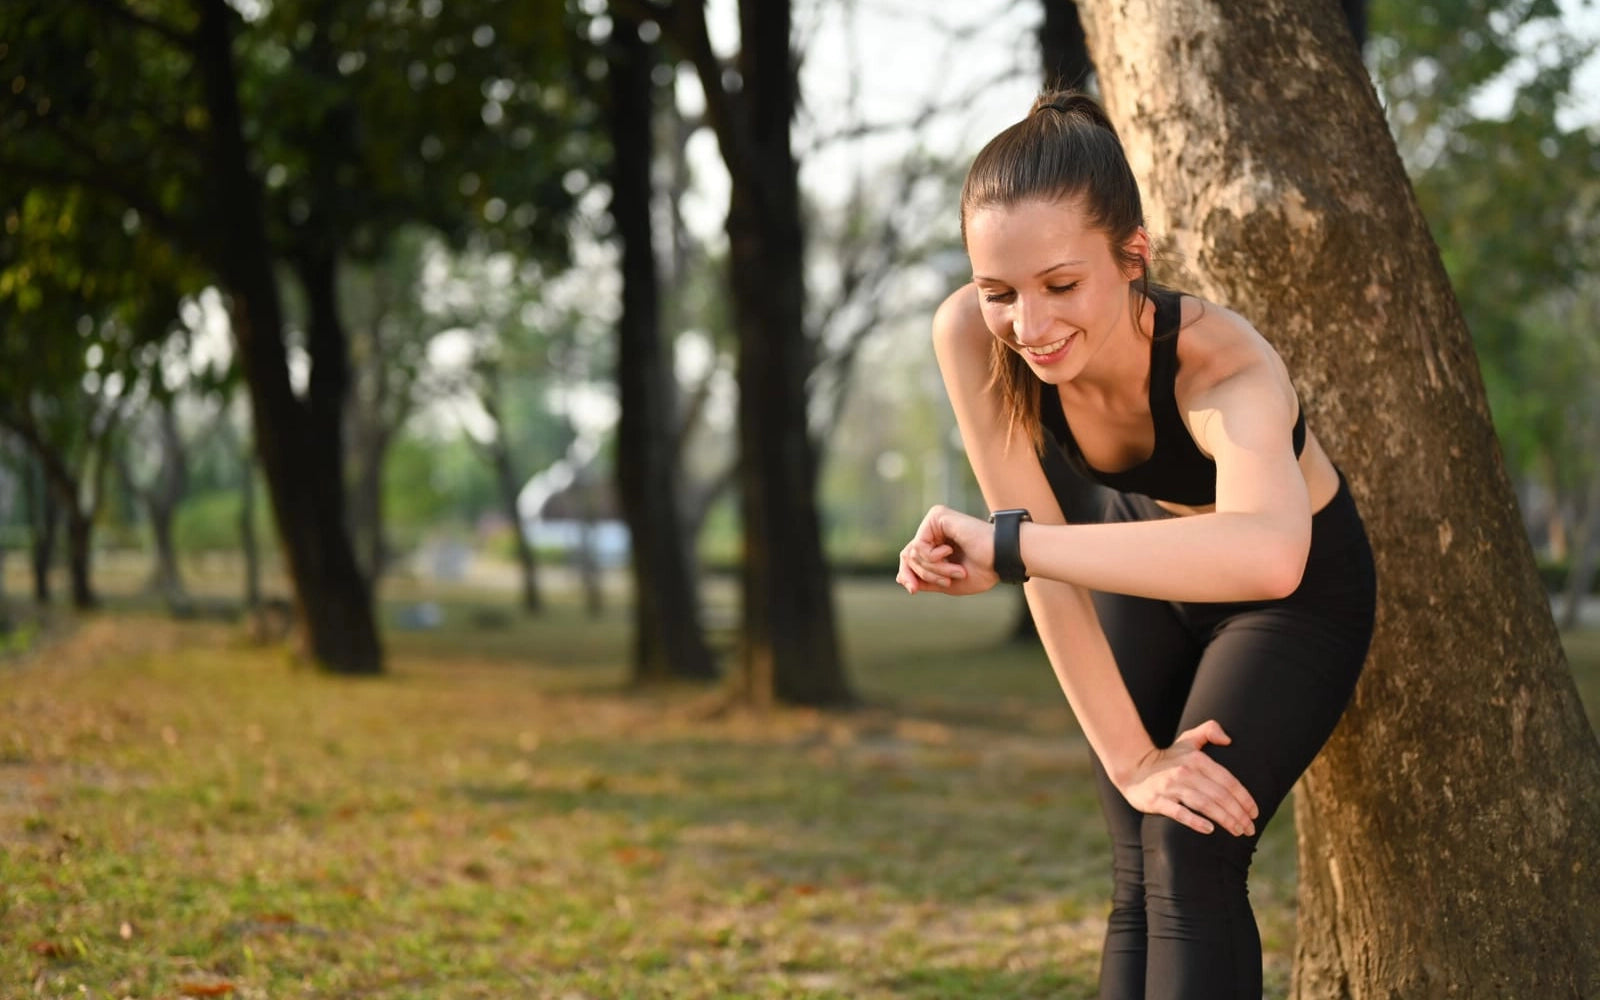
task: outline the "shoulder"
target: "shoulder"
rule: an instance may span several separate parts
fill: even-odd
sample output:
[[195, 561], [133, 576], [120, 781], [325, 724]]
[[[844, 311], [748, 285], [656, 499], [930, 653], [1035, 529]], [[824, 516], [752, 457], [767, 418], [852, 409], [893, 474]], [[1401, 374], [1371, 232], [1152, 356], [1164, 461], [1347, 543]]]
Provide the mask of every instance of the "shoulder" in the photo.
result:
[[[1280, 426], [1285, 432], [1294, 422], [1300, 406], [1286, 366], [1271, 344], [1249, 321], [1226, 307], [1184, 295], [1178, 349], [1179, 369], [1173, 393], [1195, 439], [1213, 455], [1217, 448], [1216, 433], [1223, 432], [1234, 438], [1261, 435], [1264, 441], [1278, 440]], [[1237, 417], [1228, 428], [1212, 418], [1229, 414]]]
[[1265, 389], [1276, 388], [1281, 397], [1292, 403], [1294, 396], [1287, 367], [1271, 344], [1248, 320], [1226, 307], [1189, 295], [1181, 297], [1182, 310], [1177, 351], [1179, 368], [1175, 390], [1180, 400], [1201, 400], [1220, 391], [1229, 392], [1249, 386]]
[[969, 282], [946, 297], [935, 312], [932, 325], [932, 334], [936, 347], [943, 349], [950, 347], [987, 346], [988, 333], [983, 319], [977, 286]]

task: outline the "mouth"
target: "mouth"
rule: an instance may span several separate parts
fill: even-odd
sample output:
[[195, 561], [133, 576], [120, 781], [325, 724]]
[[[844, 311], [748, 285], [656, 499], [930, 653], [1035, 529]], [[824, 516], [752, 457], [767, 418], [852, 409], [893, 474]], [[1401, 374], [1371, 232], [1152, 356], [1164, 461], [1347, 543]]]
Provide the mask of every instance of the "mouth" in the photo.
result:
[[1077, 334], [1073, 334], [1054, 342], [1036, 347], [1019, 345], [1019, 348], [1030, 361], [1043, 365], [1052, 363], [1065, 356]]

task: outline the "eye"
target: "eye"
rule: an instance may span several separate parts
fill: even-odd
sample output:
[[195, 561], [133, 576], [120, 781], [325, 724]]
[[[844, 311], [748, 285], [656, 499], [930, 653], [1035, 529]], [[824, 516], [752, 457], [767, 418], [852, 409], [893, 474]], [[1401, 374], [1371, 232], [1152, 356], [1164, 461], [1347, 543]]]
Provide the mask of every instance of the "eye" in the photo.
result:
[[1064, 285], [1051, 285], [1047, 286], [1047, 291], [1056, 294], [1061, 294], [1072, 291], [1079, 285], [1078, 280]]
[[984, 293], [983, 297], [985, 302], [1001, 304], [1009, 302], [1015, 297], [1015, 293], [1011, 291], [992, 291]]

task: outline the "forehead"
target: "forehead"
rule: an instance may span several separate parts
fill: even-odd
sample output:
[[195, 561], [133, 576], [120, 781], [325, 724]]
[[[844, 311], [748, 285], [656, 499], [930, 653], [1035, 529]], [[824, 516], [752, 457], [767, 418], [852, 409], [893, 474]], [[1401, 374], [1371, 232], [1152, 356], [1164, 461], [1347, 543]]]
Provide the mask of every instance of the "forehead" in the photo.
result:
[[1109, 259], [1109, 240], [1103, 232], [1088, 226], [1085, 214], [1077, 200], [1044, 200], [1030, 199], [1011, 205], [984, 206], [971, 211], [966, 221], [967, 248], [976, 274], [997, 277], [1014, 277], [1016, 271], [1030, 276], [1040, 269], [1066, 259], [1092, 260]]

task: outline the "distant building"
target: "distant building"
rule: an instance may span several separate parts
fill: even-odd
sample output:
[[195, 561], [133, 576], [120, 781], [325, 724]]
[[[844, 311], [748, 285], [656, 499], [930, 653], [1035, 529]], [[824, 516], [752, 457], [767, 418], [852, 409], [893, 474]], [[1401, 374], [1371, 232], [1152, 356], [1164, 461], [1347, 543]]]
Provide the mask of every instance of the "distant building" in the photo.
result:
[[519, 502], [525, 534], [537, 549], [560, 551], [575, 562], [585, 544], [599, 568], [625, 567], [630, 557], [630, 539], [612, 478], [591, 464], [575, 473], [564, 460], [534, 477], [524, 489]]

